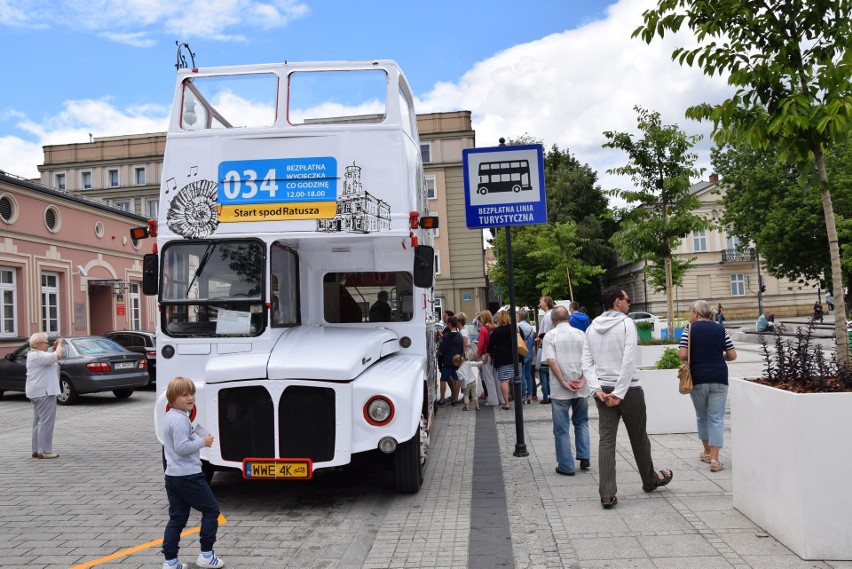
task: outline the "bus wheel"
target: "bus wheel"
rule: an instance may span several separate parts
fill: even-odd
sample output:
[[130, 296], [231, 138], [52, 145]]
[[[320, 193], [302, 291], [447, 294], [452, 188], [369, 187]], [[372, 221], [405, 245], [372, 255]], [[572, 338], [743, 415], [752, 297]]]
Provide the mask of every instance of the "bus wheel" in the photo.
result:
[[515, 193], [519, 193], [522, 189], [523, 188], [519, 185], [514, 185], [512, 188]]
[[426, 455], [427, 434], [424, 427], [425, 419], [421, 416], [420, 425], [412, 438], [399, 445], [394, 454], [394, 478], [396, 491], [403, 493], [417, 493], [423, 481], [423, 471]]
[[487, 187], [482, 187], [478, 188], [478, 193], [482, 195], [484, 195], [488, 193], [488, 191]]

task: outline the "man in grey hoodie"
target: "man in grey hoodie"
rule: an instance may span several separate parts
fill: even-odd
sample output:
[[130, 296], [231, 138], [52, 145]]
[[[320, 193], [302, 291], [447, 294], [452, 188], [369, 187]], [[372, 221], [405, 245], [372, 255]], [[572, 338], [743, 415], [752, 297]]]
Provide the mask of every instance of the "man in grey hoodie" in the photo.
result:
[[643, 491], [650, 492], [671, 482], [674, 473], [668, 469], [655, 471], [651, 454], [651, 445], [646, 430], [646, 410], [643, 391], [639, 382], [635, 361], [637, 346], [637, 334], [634, 322], [627, 317], [630, 305], [630, 297], [619, 287], [608, 287], [603, 294], [603, 301], [606, 311], [592, 322], [586, 333], [582, 359], [583, 372], [597, 404], [599, 415], [599, 469], [600, 473], [599, 490], [602, 506], [606, 509], [613, 508], [617, 504], [616, 465], [616, 439], [619, 420], [623, 420], [627, 429], [636, 464], [643, 483]]

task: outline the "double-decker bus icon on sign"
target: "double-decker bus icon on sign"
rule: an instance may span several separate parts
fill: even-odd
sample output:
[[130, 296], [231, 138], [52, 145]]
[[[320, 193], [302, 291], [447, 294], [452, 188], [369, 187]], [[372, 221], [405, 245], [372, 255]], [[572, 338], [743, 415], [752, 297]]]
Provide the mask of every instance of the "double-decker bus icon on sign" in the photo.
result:
[[532, 189], [530, 181], [530, 169], [528, 160], [519, 160], [517, 161], [485, 162], [479, 164], [477, 192], [482, 195], [498, 192], [519, 192]]

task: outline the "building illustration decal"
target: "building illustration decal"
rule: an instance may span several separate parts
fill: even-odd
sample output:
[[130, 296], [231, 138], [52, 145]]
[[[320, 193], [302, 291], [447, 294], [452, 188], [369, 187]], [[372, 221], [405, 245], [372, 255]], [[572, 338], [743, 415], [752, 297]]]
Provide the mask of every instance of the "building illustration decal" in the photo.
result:
[[361, 167], [354, 163], [344, 169], [343, 189], [337, 200], [337, 211], [335, 217], [317, 221], [317, 232], [334, 232], [367, 233], [390, 230], [390, 207], [388, 203], [372, 195], [364, 190], [361, 180]]

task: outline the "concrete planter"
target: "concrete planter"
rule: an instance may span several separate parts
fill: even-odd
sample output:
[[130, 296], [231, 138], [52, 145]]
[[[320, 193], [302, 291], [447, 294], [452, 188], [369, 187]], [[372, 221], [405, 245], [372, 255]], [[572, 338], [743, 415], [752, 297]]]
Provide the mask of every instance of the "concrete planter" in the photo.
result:
[[798, 394], [765, 386], [737, 378], [730, 378], [731, 405], [733, 506], [804, 559], [852, 560], [852, 525], [849, 521], [852, 510], [852, 486], [848, 477], [852, 471], [852, 456], [844, 440], [852, 430], [852, 393]]
[[677, 369], [639, 369], [639, 379], [644, 392], [647, 412], [647, 434], [668, 434], [697, 432], [697, 428], [695, 412], [689, 395], [683, 395], [679, 393], [679, 381], [677, 375]]
[[639, 345], [637, 353], [636, 362], [636, 367], [647, 367], [654, 366], [661, 356], [666, 347], [677, 347], [674, 345], [660, 345]]

